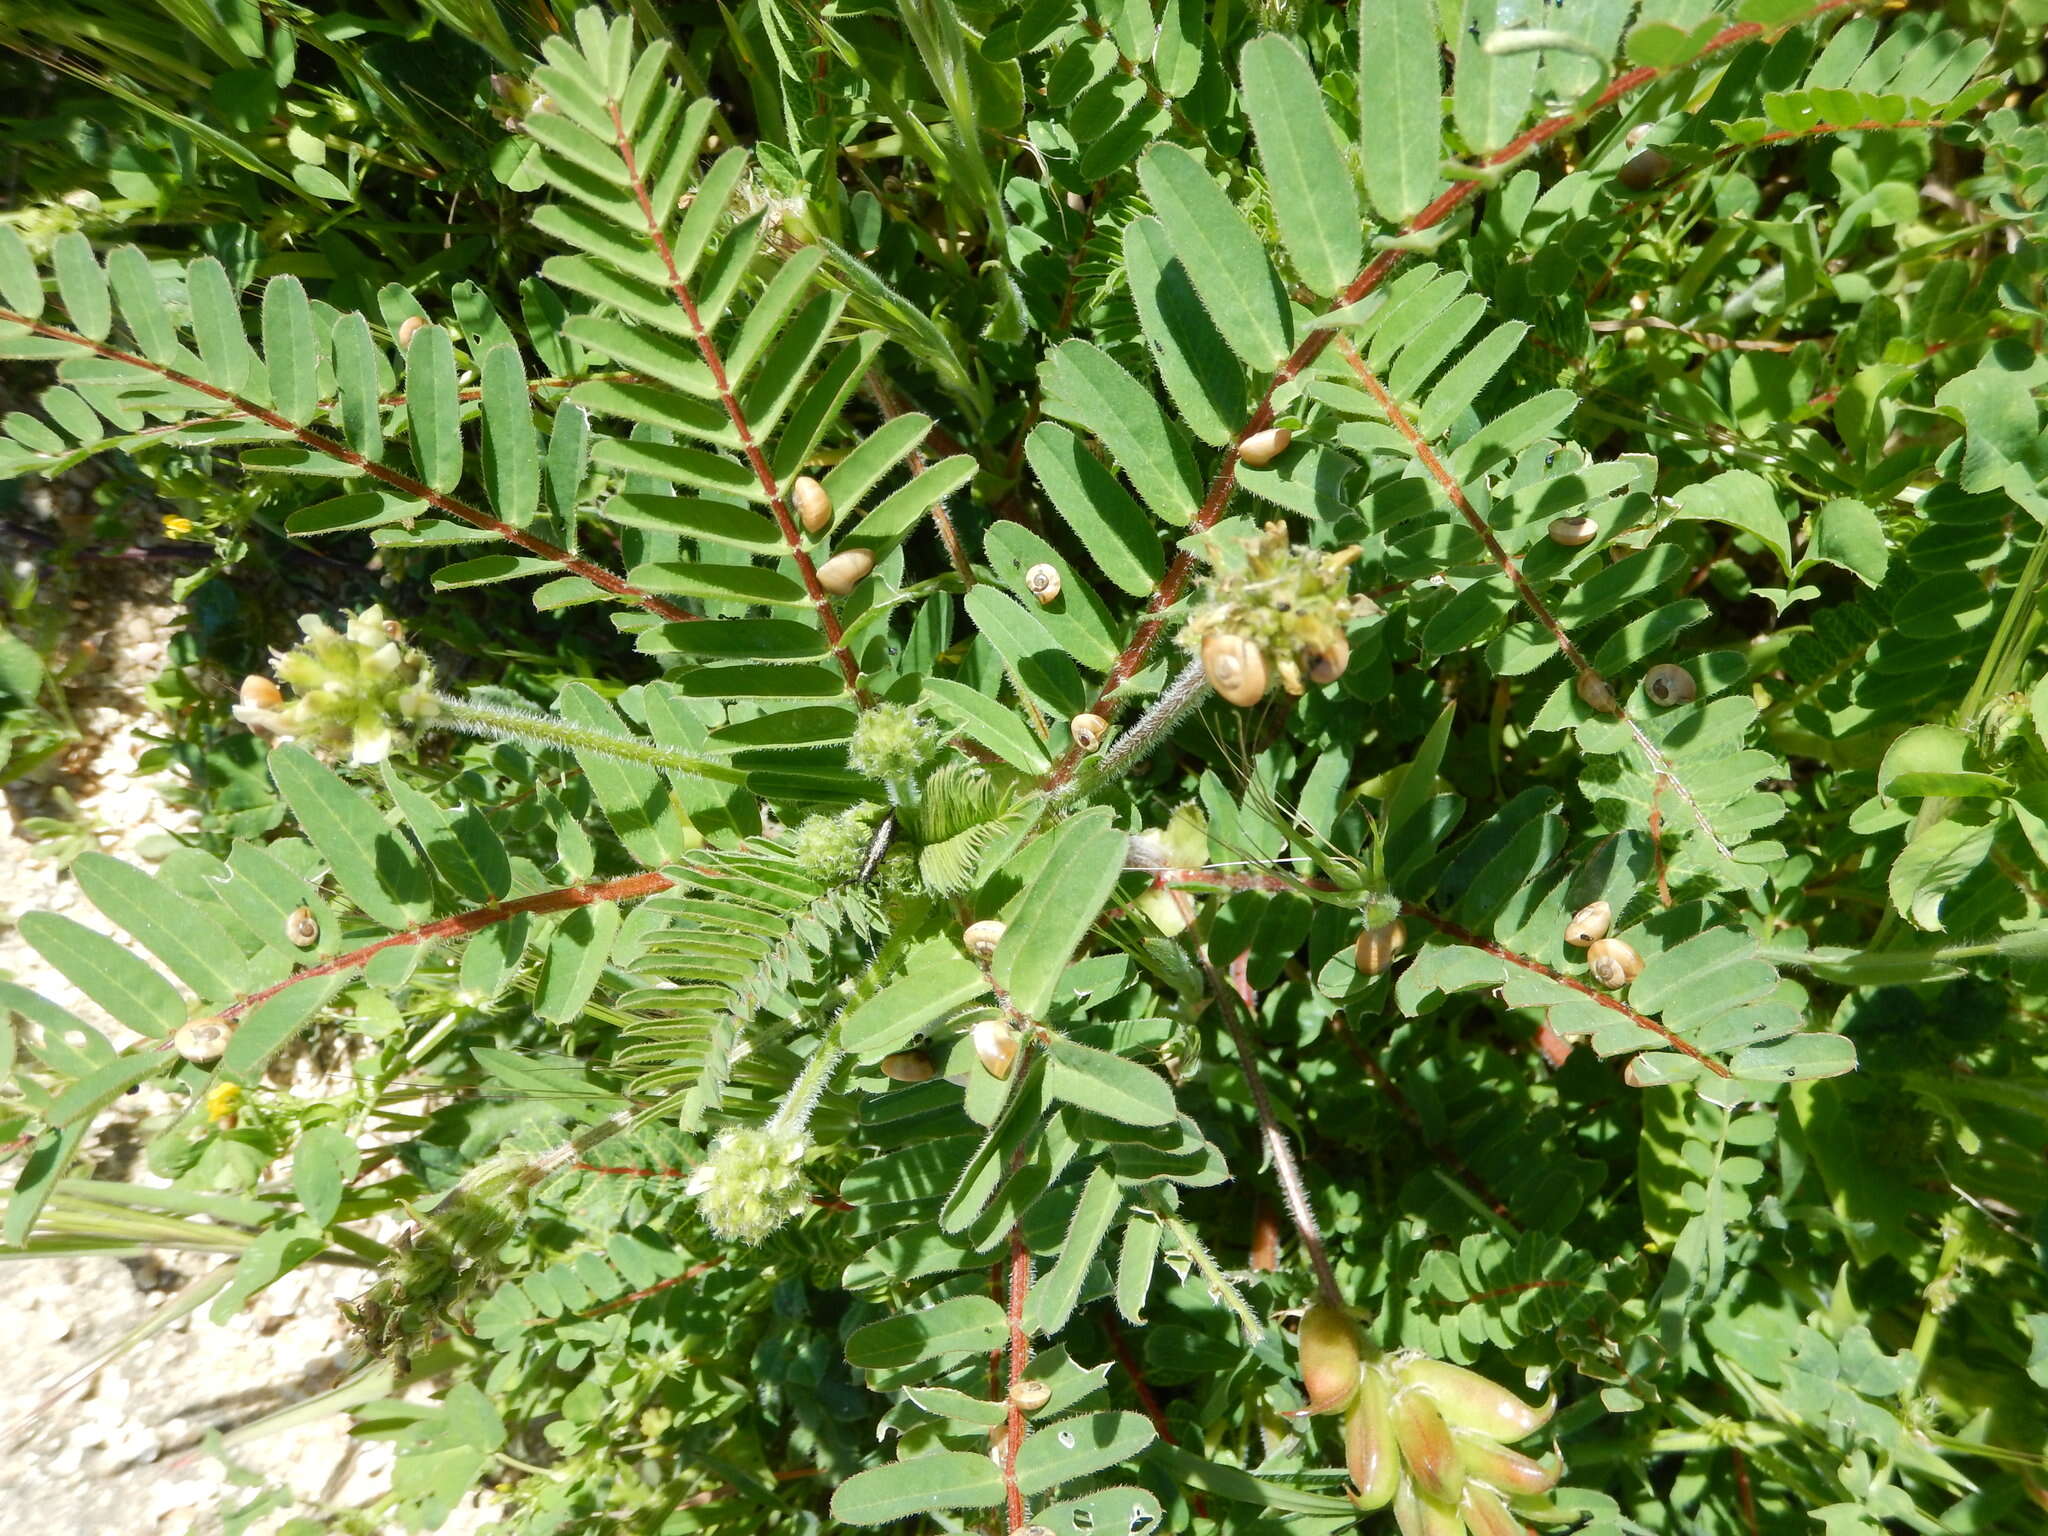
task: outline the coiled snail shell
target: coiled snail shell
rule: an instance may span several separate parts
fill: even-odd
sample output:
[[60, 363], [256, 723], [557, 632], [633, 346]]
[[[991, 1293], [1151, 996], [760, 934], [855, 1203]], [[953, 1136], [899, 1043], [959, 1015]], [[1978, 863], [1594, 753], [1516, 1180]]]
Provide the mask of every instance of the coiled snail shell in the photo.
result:
[[1652, 667], [1645, 675], [1643, 685], [1646, 694], [1651, 701], [1661, 707], [1669, 707], [1688, 702], [1697, 696], [1696, 682], [1686, 668], [1668, 663]]
[[1049, 1382], [1035, 1378], [1027, 1378], [1014, 1383], [1008, 1394], [1008, 1401], [1022, 1413], [1033, 1413], [1043, 1408], [1051, 1400], [1052, 1390]]
[[1624, 189], [1633, 192], [1644, 192], [1656, 186], [1670, 175], [1672, 168], [1671, 160], [1657, 148], [1643, 148], [1623, 164], [1617, 174], [1617, 180]]
[[407, 350], [417, 334], [430, 323], [418, 315], [408, 316], [400, 322], [395, 337], [397, 344], [401, 351]]
[[973, 1024], [970, 1035], [975, 1053], [984, 1070], [997, 1079], [1007, 1079], [1013, 1069], [1019, 1046], [1019, 1036], [1009, 1024], [999, 1019], [983, 1019]]
[[1250, 707], [1263, 698], [1269, 683], [1264, 658], [1256, 644], [1240, 635], [1216, 632], [1204, 637], [1201, 653], [1204, 670], [1211, 685], [1222, 698], [1239, 707]]
[[1104, 739], [1109, 729], [1109, 721], [1094, 713], [1083, 713], [1073, 717], [1070, 723], [1070, 734], [1075, 745], [1085, 752], [1093, 751]]
[[1242, 462], [1254, 468], [1260, 468], [1269, 464], [1291, 445], [1293, 434], [1289, 428], [1268, 428], [1247, 438], [1239, 445], [1238, 456]]
[[1063, 584], [1059, 573], [1051, 564], [1041, 563], [1029, 568], [1025, 574], [1025, 584], [1040, 606], [1048, 606], [1057, 600], [1061, 594]]
[[832, 525], [834, 509], [831, 498], [820, 481], [807, 475], [797, 477], [791, 488], [791, 501], [806, 532], [815, 535], [823, 533]]
[[1616, 713], [1618, 706], [1612, 686], [1596, 673], [1588, 672], [1580, 675], [1576, 684], [1577, 695], [1589, 708], [1602, 713]]
[[838, 596], [846, 595], [872, 572], [875, 562], [874, 554], [864, 549], [850, 549], [833, 556], [817, 567], [817, 575], [820, 586], [829, 593]]
[[912, 1050], [889, 1054], [880, 1061], [879, 1068], [885, 1077], [900, 1083], [917, 1083], [929, 1080], [935, 1075], [936, 1068], [930, 1057], [923, 1052]]
[[319, 926], [309, 907], [301, 905], [286, 918], [285, 931], [288, 939], [295, 947], [308, 948], [318, 941]]
[[1591, 542], [1598, 533], [1598, 525], [1594, 519], [1584, 516], [1566, 516], [1552, 520], [1547, 527], [1548, 537], [1557, 544], [1568, 547], [1579, 547]]
[[186, 1061], [202, 1064], [220, 1059], [233, 1035], [233, 1026], [217, 1016], [205, 1016], [188, 1021], [172, 1035], [172, 1046]]
[[1578, 947], [1586, 947], [1605, 937], [1611, 925], [1612, 911], [1610, 904], [1604, 901], [1597, 901], [1579, 909], [1567, 924], [1564, 935], [1566, 943]]
[[1601, 938], [1590, 945], [1587, 959], [1594, 981], [1607, 990], [1619, 990], [1625, 987], [1641, 972], [1644, 962], [1632, 946], [1619, 939]]
[[1406, 934], [1403, 922], [1398, 918], [1389, 923], [1368, 929], [1361, 933], [1355, 948], [1355, 960], [1358, 971], [1366, 975], [1380, 975], [1399, 954], [1405, 945]]
[[1331, 684], [1344, 673], [1350, 660], [1350, 648], [1346, 637], [1339, 635], [1331, 644], [1304, 646], [1300, 658], [1302, 670], [1312, 684], [1323, 685]]
[[968, 926], [963, 933], [963, 944], [970, 953], [981, 959], [986, 960], [992, 957], [1006, 930], [1006, 925], [999, 921], [991, 919], [978, 921]]
[[272, 709], [282, 707], [285, 698], [276, 682], [268, 676], [260, 674], [250, 674], [244, 678], [239, 689], [239, 701], [242, 705], [258, 709]]

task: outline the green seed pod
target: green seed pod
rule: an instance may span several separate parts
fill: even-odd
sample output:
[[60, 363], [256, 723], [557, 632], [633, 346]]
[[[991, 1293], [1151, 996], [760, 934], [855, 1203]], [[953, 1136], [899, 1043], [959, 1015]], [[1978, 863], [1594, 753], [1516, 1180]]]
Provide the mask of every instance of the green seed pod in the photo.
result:
[[1361, 1358], [1360, 1340], [1354, 1321], [1340, 1309], [1318, 1302], [1303, 1314], [1298, 1337], [1299, 1363], [1310, 1414], [1336, 1412], [1346, 1407], [1358, 1389]]
[[1391, 1503], [1400, 1479], [1400, 1461], [1391, 1418], [1392, 1387], [1382, 1369], [1369, 1365], [1362, 1374], [1359, 1390], [1345, 1421], [1346, 1463], [1353, 1483], [1352, 1498], [1361, 1510], [1373, 1511]]
[[1528, 1529], [1511, 1511], [1506, 1501], [1495, 1491], [1475, 1483], [1467, 1485], [1456, 1512], [1472, 1536], [1528, 1536]]
[[1403, 1478], [1393, 1501], [1392, 1507], [1401, 1536], [1464, 1536], [1463, 1523], [1456, 1509], [1422, 1495], [1412, 1479]]
[[1444, 1505], [1454, 1504], [1465, 1480], [1456, 1442], [1444, 1415], [1427, 1392], [1410, 1387], [1395, 1394], [1391, 1419], [1405, 1469], [1421, 1495]]
[[1450, 1425], [1502, 1444], [1522, 1440], [1548, 1422], [1555, 1408], [1555, 1398], [1536, 1408], [1485, 1377], [1468, 1369], [1418, 1355], [1401, 1363], [1396, 1370], [1401, 1382], [1429, 1393]]

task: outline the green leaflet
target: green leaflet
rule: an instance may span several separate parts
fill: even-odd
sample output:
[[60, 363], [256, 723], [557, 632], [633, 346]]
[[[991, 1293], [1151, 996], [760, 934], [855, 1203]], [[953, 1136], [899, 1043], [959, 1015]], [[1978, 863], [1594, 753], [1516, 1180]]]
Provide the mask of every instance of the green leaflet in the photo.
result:
[[[319, 358], [311, 309], [304, 287], [295, 276], [280, 275], [265, 285], [261, 308], [263, 348], [272, 406], [285, 419], [301, 427], [312, 421], [319, 400], [318, 371]], [[453, 489], [453, 479], [447, 485], [435, 485], [436, 489]]]
[[577, 907], [563, 919], [545, 945], [534, 1005], [535, 1016], [554, 1023], [570, 1023], [582, 1014], [602, 976], [621, 923], [621, 909], [617, 903], [607, 902]]
[[111, 330], [112, 312], [105, 274], [85, 235], [74, 230], [58, 235], [51, 245], [51, 261], [59, 298], [69, 324], [69, 328], [93, 340], [105, 339]]
[[517, 346], [506, 344], [491, 348], [482, 360], [482, 458], [485, 484], [494, 510], [502, 520], [517, 527], [530, 523], [538, 507], [540, 476], [539, 453], [526, 377]]
[[[1250, 413], [1253, 392], [1247, 371], [1218, 331], [1157, 217], [1134, 219], [1124, 231], [1124, 254], [1129, 288], [1160, 376], [1184, 423], [1202, 440], [1218, 447], [1230, 442]], [[1048, 483], [1047, 490], [1058, 502], [1058, 492]]]
[[393, 930], [405, 927], [431, 914], [431, 889], [428, 874], [372, 806], [302, 748], [287, 744], [272, 748], [269, 759], [270, 773], [301, 827], [329, 865], [343, 893], [374, 920]]
[[1188, 445], [1164, 415], [1150, 393], [1098, 347], [1083, 341], [1069, 341], [1056, 348], [1042, 369], [1046, 414], [1081, 427], [1101, 439], [1139, 496], [1158, 518], [1179, 527], [1191, 522], [1201, 498], [1201, 480]]
[[1321, 101], [1320, 83], [1296, 43], [1278, 33], [1268, 33], [1246, 45], [1240, 60], [1242, 91], [1252, 122], [1286, 248], [1303, 280], [1316, 294], [1333, 295], [1345, 289], [1362, 265], [1361, 215], [1353, 179]]
[[1129, 1459], [1150, 1446], [1157, 1437], [1151, 1425], [1141, 1414], [1126, 1412], [1102, 1412], [1073, 1417], [1038, 1426], [1026, 1440], [1017, 1457], [1017, 1481], [1027, 1498]]
[[1459, 132], [1474, 151], [1483, 154], [1503, 148], [1520, 128], [1529, 114], [1541, 57], [1533, 50], [1495, 56], [1484, 45], [1496, 32], [1541, 27], [1545, 22], [1542, 0], [1465, 0], [1455, 39], [1456, 59], [1453, 74], [1453, 116]]
[[1092, 456], [1072, 433], [1055, 424], [1041, 423], [1026, 440], [1026, 459], [1052, 502], [1104, 574], [1121, 589], [1138, 597], [1147, 594], [1165, 569], [1159, 539], [1148, 519], [1111, 473]]
[[1024, 1319], [1027, 1330], [1049, 1338], [1063, 1331], [1080, 1299], [1089, 1271], [1119, 1212], [1121, 1198], [1116, 1177], [1100, 1164], [1090, 1173], [1055, 1265], [1033, 1282], [1026, 1297]]
[[1092, 926], [1122, 872], [1128, 837], [1115, 826], [1108, 809], [1095, 809], [1075, 817], [1052, 834], [1054, 841], [1041, 868], [1022, 892], [991, 964], [995, 979], [1025, 1016], [1042, 1020], [1051, 1004], [1061, 977], [1080, 942]]
[[452, 339], [442, 327], [429, 325], [415, 332], [405, 352], [405, 410], [414, 461], [421, 481], [432, 491], [452, 492], [461, 480], [463, 449]]
[[1156, 146], [1141, 159], [1138, 172], [1146, 194], [1157, 211], [1167, 237], [1227, 343], [1254, 369], [1273, 370], [1293, 347], [1292, 322], [1285, 294], [1260, 241], [1236, 211], [1231, 199], [1190, 151], [1171, 144]]
[[993, 1507], [1003, 1502], [1004, 1486], [1000, 1472], [986, 1456], [967, 1452], [941, 1451], [861, 1471], [842, 1483], [832, 1494], [831, 1509], [834, 1519], [856, 1526], [880, 1525], [937, 1510]]
[[1005, 761], [1029, 773], [1044, 773], [1051, 764], [1042, 746], [1013, 712], [975, 690], [942, 678], [926, 678], [923, 685], [924, 697], [932, 703], [937, 712], [971, 739], [999, 755]]
[[1134, 1214], [1124, 1225], [1116, 1268], [1115, 1297], [1118, 1314], [1129, 1324], [1142, 1325], [1144, 1306], [1160, 1247], [1162, 1229], [1159, 1221]]
[[903, 974], [841, 1016], [838, 1034], [840, 1047], [868, 1061], [907, 1047], [919, 1032], [953, 1010], [986, 994], [989, 983], [979, 967], [962, 955], [947, 938], [932, 938], [915, 947], [905, 961]]
[[38, 911], [23, 913], [17, 923], [21, 934], [41, 957], [120, 1023], [142, 1035], [163, 1039], [184, 1022], [188, 1011], [178, 992], [152, 967], [113, 940], [61, 915]]
[[248, 983], [249, 971], [239, 949], [207, 911], [188, 902], [168, 903], [166, 888], [139, 868], [96, 851], [84, 854], [73, 864], [73, 873], [83, 891], [101, 912], [132, 935], [203, 1001], [221, 1005], [233, 999]]
[[846, 1353], [849, 1364], [862, 1369], [895, 1370], [929, 1360], [970, 1353], [984, 1353], [1003, 1344], [1009, 1333], [1004, 1309], [987, 1296], [963, 1296], [921, 1310], [897, 1314], [856, 1329], [846, 1340]]
[[1178, 1117], [1171, 1086], [1157, 1073], [1122, 1057], [1060, 1037], [1049, 1046], [1047, 1089], [1052, 1096], [1073, 1105], [1130, 1125], [1153, 1126], [1170, 1124]]

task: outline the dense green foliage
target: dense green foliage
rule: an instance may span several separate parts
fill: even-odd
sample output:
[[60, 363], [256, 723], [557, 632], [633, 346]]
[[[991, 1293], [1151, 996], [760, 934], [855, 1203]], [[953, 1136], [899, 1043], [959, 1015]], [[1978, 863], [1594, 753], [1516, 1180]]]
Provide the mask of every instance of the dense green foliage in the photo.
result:
[[[0, 1240], [24, 1253], [225, 1247], [215, 1318], [300, 1264], [364, 1264], [363, 1365], [331, 1402], [401, 1448], [393, 1492], [372, 1511], [295, 1509], [300, 1530], [434, 1527], [480, 1481], [520, 1531], [956, 1530], [1506, 1533], [1530, 1520], [1607, 1533], [2035, 1530], [2045, 1492], [2048, 706], [2039, 641], [2048, 576], [2041, 9], [1777, 0], [1201, 5], [1185, 0], [754, 4], [700, 16], [426, 0], [419, 15], [158, 3], [59, 5], [0, 22], [36, 117], [7, 131], [21, 201], [0, 219], [0, 354], [25, 405], [0, 421], [0, 476], [51, 475], [95, 457], [168, 496], [216, 558], [182, 586], [199, 613], [294, 540], [374, 570], [223, 702], [177, 671], [161, 686], [208, 814], [154, 873], [89, 851], [71, 866], [84, 893], [156, 963], [63, 916], [21, 915], [21, 934], [125, 1034], [0, 981], [0, 1126], [15, 1172]], [[150, 1079], [187, 1107], [155, 1130], [149, 1188], [71, 1176], [96, 1114]], [[347, 1091], [310, 1099], [265, 1081], [309, 1037], [353, 1052]], [[34, 645], [0, 649], [0, 699], [24, 721], [46, 687]], [[178, 656], [233, 661], [251, 613]]]

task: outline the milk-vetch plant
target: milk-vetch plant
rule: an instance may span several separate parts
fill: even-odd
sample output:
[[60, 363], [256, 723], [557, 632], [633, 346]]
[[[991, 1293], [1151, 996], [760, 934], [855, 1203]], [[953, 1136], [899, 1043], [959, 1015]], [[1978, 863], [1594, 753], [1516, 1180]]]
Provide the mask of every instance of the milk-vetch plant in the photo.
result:
[[[160, 1132], [151, 1166], [181, 1190], [148, 1231], [235, 1254], [215, 1314], [311, 1261], [375, 1269], [350, 1311], [366, 1355], [341, 1404], [401, 1447], [383, 1518], [426, 1529], [486, 1480], [522, 1530], [1339, 1531], [1506, 1536], [1531, 1521], [1609, 1532], [2025, 1530], [2044, 1496], [2040, 951], [2048, 750], [2035, 722], [2048, 453], [2040, 419], [2039, 117], [2030, 65], [1975, 21], [1794, 0], [1686, 7], [1104, 4], [751, 6], [712, 24], [561, 4], [525, 73], [478, 96], [509, 238], [549, 248], [530, 282], [386, 281], [367, 309], [281, 250], [247, 289], [217, 260], [0, 218], [0, 355], [43, 371], [33, 407], [5, 417], [0, 470], [27, 475], [113, 452], [272, 485], [285, 531], [391, 574], [378, 607], [308, 617], [233, 709], [263, 740], [285, 827], [140, 867], [88, 853], [78, 883], [151, 960], [62, 915], [24, 914], [21, 933], [131, 1044], [10, 981], [7, 1244], [55, 1251], [89, 1220], [95, 1183], [70, 1176], [97, 1113], [148, 1080], [190, 1107]], [[418, 640], [407, 575], [450, 594], [523, 582], [539, 628], [612, 661], [480, 681]], [[265, 1069], [309, 1032], [357, 1036], [352, 1087], [317, 1103], [265, 1088]], [[437, 6], [436, 35], [505, 56], [510, 22]]]

